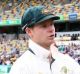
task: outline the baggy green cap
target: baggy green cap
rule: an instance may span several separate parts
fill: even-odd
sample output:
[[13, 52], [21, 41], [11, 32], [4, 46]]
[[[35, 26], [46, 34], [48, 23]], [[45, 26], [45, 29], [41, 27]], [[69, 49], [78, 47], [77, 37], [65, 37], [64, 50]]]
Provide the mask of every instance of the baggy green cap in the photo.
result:
[[39, 23], [40, 23], [46, 20], [51, 19], [56, 20], [61, 19], [57, 16], [54, 16], [48, 9], [43, 6], [39, 5], [41, 6], [34, 6], [27, 9], [24, 13], [21, 20], [22, 28], [23, 32], [26, 27], [31, 27], [36, 24]]

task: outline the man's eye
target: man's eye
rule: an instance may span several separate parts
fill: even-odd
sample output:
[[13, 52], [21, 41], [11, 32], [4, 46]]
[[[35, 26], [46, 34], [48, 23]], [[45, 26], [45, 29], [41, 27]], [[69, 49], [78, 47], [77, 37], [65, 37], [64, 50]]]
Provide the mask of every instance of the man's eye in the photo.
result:
[[48, 27], [46, 25], [42, 25], [43, 29], [44, 28]]
[[48, 25], [41, 25], [41, 27], [45, 28], [51, 26], [55, 26], [52, 24]]

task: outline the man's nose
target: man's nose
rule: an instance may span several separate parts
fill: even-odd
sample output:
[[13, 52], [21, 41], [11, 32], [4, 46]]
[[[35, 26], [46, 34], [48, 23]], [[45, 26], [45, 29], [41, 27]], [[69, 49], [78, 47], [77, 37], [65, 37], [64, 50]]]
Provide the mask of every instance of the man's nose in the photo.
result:
[[51, 32], [55, 31], [55, 27], [52, 25], [48, 27], [48, 31]]

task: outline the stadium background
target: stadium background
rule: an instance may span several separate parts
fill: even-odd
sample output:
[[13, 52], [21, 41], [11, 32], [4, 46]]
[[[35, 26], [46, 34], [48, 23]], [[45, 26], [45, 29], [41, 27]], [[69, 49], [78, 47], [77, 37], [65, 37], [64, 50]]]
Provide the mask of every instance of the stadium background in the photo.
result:
[[60, 20], [56, 21], [55, 22], [56, 34], [55, 41], [56, 39], [56, 44], [58, 47], [60, 52], [66, 54], [68, 54], [73, 58], [80, 64], [80, 0], [0, 0], [0, 74], [8, 74], [10, 69], [11, 65], [13, 65], [14, 61], [19, 57], [25, 52], [26, 49], [27, 51], [28, 41], [28, 37], [23, 31], [22, 33], [21, 26], [21, 17], [25, 10], [29, 7], [39, 5], [44, 5], [55, 15], [56, 15], [60, 16]]

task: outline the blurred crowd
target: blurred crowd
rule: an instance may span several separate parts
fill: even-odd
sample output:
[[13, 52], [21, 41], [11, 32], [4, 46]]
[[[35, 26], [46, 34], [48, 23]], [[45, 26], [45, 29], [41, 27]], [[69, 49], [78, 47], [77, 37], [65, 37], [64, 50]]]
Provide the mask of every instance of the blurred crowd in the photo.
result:
[[[28, 39], [25, 34], [22, 34], [18, 36], [18, 37], [17, 39], [15, 34], [13, 35], [9, 34], [11, 35], [7, 34], [0, 34], [0, 65], [12, 65], [16, 60], [18, 58], [27, 50], [28, 46]], [[79, 40], [75, 40], [76, 42], [75, 44], [74, 42], [72, 39], [73, 42], [70, 43], [68, 42], [72, 40], [67, 41], [67, 45], [66, 43], [65, 45], [65, 42], [63, 41], [66, 41], [66, 40], [62, 40], [64, 43], [58, 43], [57, 44], [59, 51], [64, 54], [68, 54], [69, 55], [73, 58], [80, 64], [80, 41]], [[60, 42], [58, 40], [55, 41]]]
[[20, 57], [25, 51], [26, 49], [27, 51], [28, 41], [24, 38], [26, 37], [21, 37], [17, 39], [15, 37], [13, 38], [5, 38], [7, 37], [2, 35], [2, 39], [0, 36], [0, 65], [12, 65], [18, 57]]
[[[74, 12], [79, 13], [78, 16], [80, 15], [79, 11], [80, 13], [80, 0], [7, 0], [3, 1], [5, 0], [0, 0], [0, 20], [7, 20], [20, 19], [25, 10], [26, 9], [31, 6], [42, 5], [43, 5], [50, 9], [52, 13], [58, 15], [62, 14], [65, 18], [68, 17], [68, 14]], [[54, 7], [54, 11], [53, 9]]]

